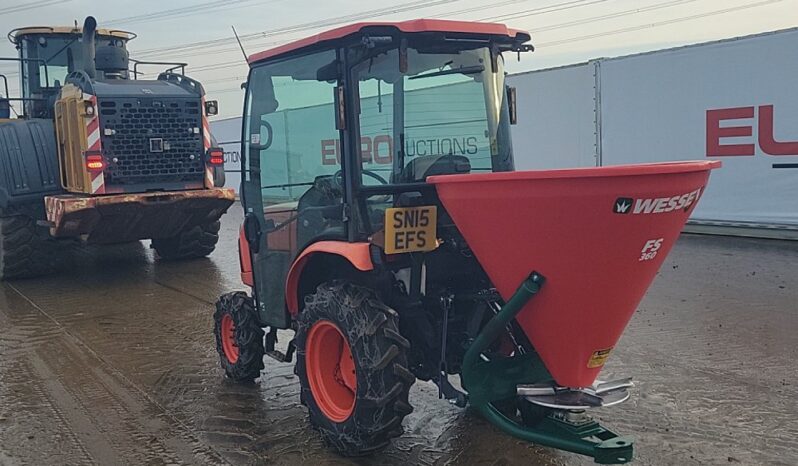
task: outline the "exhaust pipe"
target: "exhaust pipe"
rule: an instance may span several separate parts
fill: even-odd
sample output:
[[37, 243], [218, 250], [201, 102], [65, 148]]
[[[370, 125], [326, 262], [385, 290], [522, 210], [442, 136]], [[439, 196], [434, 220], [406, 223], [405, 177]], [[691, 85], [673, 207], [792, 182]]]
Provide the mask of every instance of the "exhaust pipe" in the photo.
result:
[[95, 35], [97, 24], [96, 19], [92, 16], [88, 16], [84, 22], [82, 33], [82, 44], [84, 63], [84, 70], [92, 80], [96, 77], [95, 55]]

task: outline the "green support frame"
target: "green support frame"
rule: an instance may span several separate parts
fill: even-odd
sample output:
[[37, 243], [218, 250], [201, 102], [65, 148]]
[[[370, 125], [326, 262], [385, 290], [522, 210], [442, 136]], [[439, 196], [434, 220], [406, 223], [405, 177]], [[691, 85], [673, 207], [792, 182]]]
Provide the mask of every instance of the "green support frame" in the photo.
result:
[[469, 395], [469, 402], [489, 421], [507, 433], [526, 441], [592, 457], [598, 464], [621, 464], [631, 462], [633, 455], [633, 440], [606, 429], [582, 412], [572, 412], [540, 407], [536, 407], [540, 414], [533, 425], [522, 425], [504, 415], [493, 403], [517, 397], [517, 386], [521, 384], [532, 384], [553, 381], [551, 376], [536, 353], [521, 354], [510, 357], [485, 360], [482, 355], [489, 345], [497, 339], [531, 298], [538, 292], [545, 282], [545, 278], [537, 272], [532, 272], [498, 313], [485, 326], [466, 353], [462, 370], [463, 384]]

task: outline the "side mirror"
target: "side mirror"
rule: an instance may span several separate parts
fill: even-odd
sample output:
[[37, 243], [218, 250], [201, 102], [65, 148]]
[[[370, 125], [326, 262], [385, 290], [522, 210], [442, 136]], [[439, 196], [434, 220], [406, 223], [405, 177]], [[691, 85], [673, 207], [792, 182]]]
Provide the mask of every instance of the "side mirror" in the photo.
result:
[[506, 86], [507, 94], [509, 114], [509, 121], [511, 125], [517, 125], [517, 101], [516, 88], [514, 87]]
[[210, 100], [212, 101], [206, 101], [205, 104], [205, 111], [206, 115], [211, 116], [219, 115], [218, 114], [219, 110], [218, 105], [218, 101], [214, 100]]

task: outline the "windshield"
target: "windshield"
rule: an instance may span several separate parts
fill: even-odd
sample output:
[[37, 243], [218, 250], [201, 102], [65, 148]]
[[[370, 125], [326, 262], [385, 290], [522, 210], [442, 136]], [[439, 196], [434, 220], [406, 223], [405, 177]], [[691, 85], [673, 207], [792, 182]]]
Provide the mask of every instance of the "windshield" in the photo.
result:
[[417, 49], [408, 49], [406, 70], [401, 70], [399, 49], [394, 48], [367, 59], [355, 67], [359, 87], [361, 148], [363, 159], [363, 185], [374, 184], [374, 172], [394, 183], [423, 181], [428, 176], [435, 174], [507, 170], [512, 168], [512, 157], [508, 134], [509, 117], [504, 97], [504, 71], [501, 56], [496, 60], [495, 69], [488, 48], [430, 53]]
[[[23, 82], [24, 96], [28, 97], [44, 89], [56, 88], [63, 85], [66, 77], [70, 73], [84, 68], [81, 38], [79, 34], [31, 34], [21, 37], [22, 58], [26, 60], [23, 65]], [[125, 41], [118, 38], [102, 36], [97, 36], [95, 40], [95, 49], [106, 45], [125, 46]]]

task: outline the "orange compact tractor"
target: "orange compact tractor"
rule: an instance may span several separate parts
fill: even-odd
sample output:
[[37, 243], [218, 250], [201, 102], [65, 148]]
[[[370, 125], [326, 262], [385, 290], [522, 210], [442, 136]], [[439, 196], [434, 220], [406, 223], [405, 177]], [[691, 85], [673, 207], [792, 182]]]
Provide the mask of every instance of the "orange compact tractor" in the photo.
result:
[[[530, 51], [529, 34], [497, 24], [420, 20], [395, 23], [365, 23], [340, 28], [251, 56], [243, 128], [242, 195], [246, 215], [239, 240], [242, 279], [253, 291], [222, 295], [215, 314], [215, 336], [222, 367], [231, 379], [250, 382], [262, 375], [264, 353], [289, 363], [296, 355], [296, 372], [311, 421], [329, 445], [345, 455], [368, 454], [402, 433], [402, 420], [412, 409], [408, 390], [417, 379], [436, 383], [442, 397], [462, 406], [469, 404], [504, 431], [525, 440], [593, 457], [598, 463], [624, 463], [632, 458], [632, 440], [604, 428], [588, 416], [587, 411], [628, 399], [631, 380], [597, 381], [597, 376], [700, 197], [717, 162], [694, 162], [539, 171], [515, 171], [509, 126], [515, 122], [515, 90], [505, 86], [504, 56]], [[296, 332], [282, 353], [275, 349], [279, 329]], [[460, 388], [449, 382], [451, 375], [460, 375]]]

